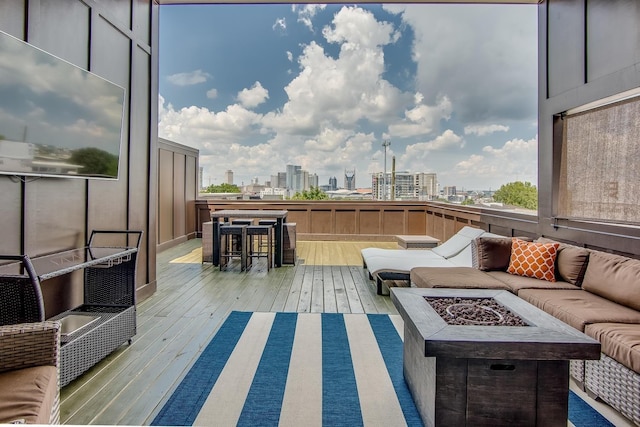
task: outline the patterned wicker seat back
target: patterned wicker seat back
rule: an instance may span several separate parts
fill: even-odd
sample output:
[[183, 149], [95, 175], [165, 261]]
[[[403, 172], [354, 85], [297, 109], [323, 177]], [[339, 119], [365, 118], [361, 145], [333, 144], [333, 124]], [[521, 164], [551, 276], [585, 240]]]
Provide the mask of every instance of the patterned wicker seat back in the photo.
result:
[[28, 256], [0, 256], [0, 260], [13, 260], [21, 262], [21, 274], [11, 275], [0, 275], [0, 325], [7, 325], [45, 321], [44, 306], [39, 280]]

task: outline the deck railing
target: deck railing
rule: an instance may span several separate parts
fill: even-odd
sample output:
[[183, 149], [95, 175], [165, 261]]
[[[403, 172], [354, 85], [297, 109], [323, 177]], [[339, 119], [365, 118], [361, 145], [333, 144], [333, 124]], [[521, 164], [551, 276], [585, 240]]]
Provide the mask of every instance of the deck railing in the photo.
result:
[[210, 213], [215, 210], [228, 209], [283, 209], [289, 212], [287, 221], [296, 223], [297, 236], [299, 240], [337, 240], [382, 241], [393, 240], [395, 235], [428, 235], [445, 240], [467, 225], [481, 228], [501, 235], [535, 237], [537, 230], [537, 216], [493, 209], [470, 207], [435, 202], [411, 201], [278, 201], [243, 200], [235, 201], [202, 199], [196, 201], [198, 235], [201, 235], [202, 223], [210, 220]]

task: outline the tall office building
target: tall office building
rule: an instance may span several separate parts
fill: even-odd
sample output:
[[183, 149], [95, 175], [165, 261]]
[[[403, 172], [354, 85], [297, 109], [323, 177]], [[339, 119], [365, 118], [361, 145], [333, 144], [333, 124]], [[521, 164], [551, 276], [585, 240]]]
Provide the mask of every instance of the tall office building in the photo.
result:
[[317, 174], [313, 173], [309, 174], [309, 188], [314, 187], [319, 187], [319, 179]]
[[384, 172], [372, 173], [372, 194], [375, 200], [432, 200], [437, 194], [437, 175], [434, 173], [421, 173], [395, 172], [395, 183], [392, 183], [392, 173], [387, 172], [385, 182], [385, 176]]
[[286, 188], [293, 191], [293, 192], [302, 191], [301, 166], [297, 165], [286, 165]]
[[457, 192], [456, 186], [445, 186], [443, 190], [443, 195], [446, 196], [454, 196], [458, 193]]
[[356, 187], [356, 173], [355, 169], [351, 170], [349, 170], [345, 169], [344, 182], [344, 187], [346, 190], [350, 190], [355, 191]]
[[286, 172], [278, 172], [277, 174], [273, 175], [271, 175], [271, 187], [274, 188], [286, 188], [287, 185], [286, 180]]
[[233, 171], [231, 170], [226, 170], [225, 175], [225, 182], [232, 185], [233, 183]]
[[336, 191], [338, 187], [337, 186], [337, 179], [335, 176], [329, 178], [329, 182], [328, 189], [331, 191]]
[[415, 184], [415, 193], [419, 200], [433, 200], [437, 198], [438, 194], [438, 188], [437, 177], [436, 173], [416, 173], [414, 178]]

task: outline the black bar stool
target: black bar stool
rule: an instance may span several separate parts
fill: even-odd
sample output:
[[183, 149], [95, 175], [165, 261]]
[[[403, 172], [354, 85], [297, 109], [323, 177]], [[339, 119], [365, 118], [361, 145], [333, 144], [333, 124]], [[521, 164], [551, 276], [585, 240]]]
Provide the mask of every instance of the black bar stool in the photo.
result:
[[266, 258], [267, 270], [274, 267], [273, 236], [273, 227], [270, 225], [252, 225], [246, 227], [247, 268], [252, 265], [253, 258]]
[[225, 225], [220, 226], [219, 236], [220, 258], [220, 269], [221, 271], [226, 268], [229, 261], [234, 258], [239, 258], [240, 260], [241, 272], [247, 269], [247, 250], [245, 244], [247, 234], [247, 225]]
[[[271, 245], [272, 257], [275, 263], [275, 245], [276, 241], [275, 236], [275, 228], [277, 224], [277, 220], [275, 219], [262, 219], [258, 221], [259, 226], [260, 225], [264, 225], [271, 226], [272, 228], [272, 241]], [[262, 238], [259, 243], [263, 244]], [[259, 248], [262, 250], [265, 248]]]
[[[230, 222], [231, 225], [252, 225], [253, 223], [253, 219], [232, 219]], [[241, 238], [238, 236], [234, 236], [233, 239], [233, 243], [235, 249], [240, 243]]]

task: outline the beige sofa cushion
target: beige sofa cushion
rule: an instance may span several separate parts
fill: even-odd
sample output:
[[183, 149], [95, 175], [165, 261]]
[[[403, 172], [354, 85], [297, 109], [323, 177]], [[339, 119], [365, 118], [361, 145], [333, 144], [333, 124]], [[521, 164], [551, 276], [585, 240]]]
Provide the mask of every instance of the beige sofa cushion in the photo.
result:
[[592, 251], [588, 263], [582, 287], [586, 290], [607, 299], [636, 310], [640, 310], [640, 261], [628, 258], [596, 251]]
[[508, 290], [505, 284], [491, 277], [486, 273], [471, 267], [448, 267], [444, 268], [434, 267], [418, 267], [412, 269], [410, 273], [411, 282], [415, 287], [430, 288], [453, 288], [476, 289], [503, 289]]
[[596, 323], [613, 323], [640, 324], [640, 312], [616, 303], [583, 290], [558, 290], [536, 289], [522, 289], [518, 294], [518, 296], [548, 313], [577, 329], [584, 332], [585, 325]]
[[586, 326], [585, 333], [601, 343], [602, 352], [606, 354], [635, 372], [640, 373], [640, 324], [599, 323]]
[[571, 283], [573, 285], [582, 286], [582, 283], [589, 259], [589, 250], [550, 239], [545, 237], [541, 237], [535, 240], [541, 243], [556, 243], [560, 244], [556, 258], [556, 279]]
[[491, 271], [486, 273], [496, 279], [506, 284], [507, 285], [507, 289], [516, 294], [518, 294], [521, 289], [554, 289], [577, 290], [581, 288], [577, 286], [564, 281], [549, 282], [549, 281], [528, 277], [513, 275], [503, 271]]
[[10, 371], [0, 374], [0, 423], [23, 420], [29, 424], [46, 424], [50, 422], [51, 413], [58, 391], [57, 368], [52, 366], [40, 366]]

